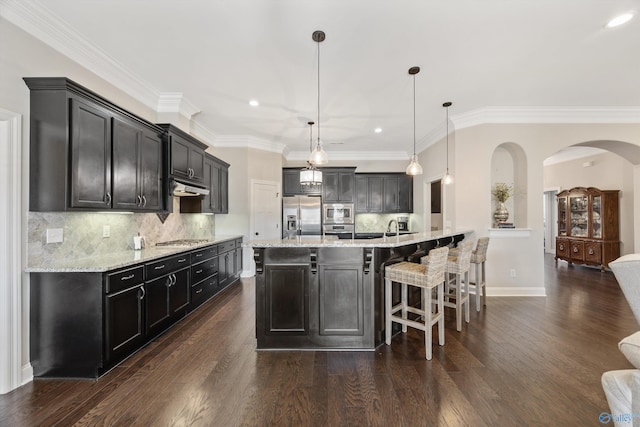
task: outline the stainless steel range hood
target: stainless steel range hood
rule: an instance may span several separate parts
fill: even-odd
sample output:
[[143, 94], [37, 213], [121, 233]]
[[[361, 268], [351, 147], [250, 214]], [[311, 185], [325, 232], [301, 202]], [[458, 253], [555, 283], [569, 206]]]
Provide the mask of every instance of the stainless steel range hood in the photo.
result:
[[209, 194], [209, 190], [205, 188], [196, 186], [179, 181], [174, 179], [172, 182], [172, 195], [179, 197], [193, 197], [204, 196]]

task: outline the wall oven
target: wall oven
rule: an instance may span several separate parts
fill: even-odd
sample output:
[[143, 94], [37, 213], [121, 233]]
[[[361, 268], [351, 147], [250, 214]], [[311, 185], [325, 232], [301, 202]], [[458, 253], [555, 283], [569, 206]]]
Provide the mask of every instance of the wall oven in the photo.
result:
[[327, 203], [323, 205], [323, 225], [333, 225], [354, 224], [354, 204], [350, 203], [343, 204], [337, 203]]

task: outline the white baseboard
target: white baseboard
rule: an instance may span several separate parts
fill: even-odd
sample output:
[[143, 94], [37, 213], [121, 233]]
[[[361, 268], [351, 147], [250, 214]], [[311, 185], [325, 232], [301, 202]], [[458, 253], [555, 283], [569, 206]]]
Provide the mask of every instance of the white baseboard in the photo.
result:
[[28, 363], [22, 366], [21, 375], [21, 384], [19, 385], [23, 385], [33, 380], [33, 369], [30, 363]]
[[256, 274], [255, 273], [249, 270], [243, 270], [240, 277], [243, 278], [247, 278], [252, 277]]
[[487, 296], [497, 296], [502, 297], [521, 296], [546, 297], [546, 291], [544, 287], [493, 287], [485, 286]]

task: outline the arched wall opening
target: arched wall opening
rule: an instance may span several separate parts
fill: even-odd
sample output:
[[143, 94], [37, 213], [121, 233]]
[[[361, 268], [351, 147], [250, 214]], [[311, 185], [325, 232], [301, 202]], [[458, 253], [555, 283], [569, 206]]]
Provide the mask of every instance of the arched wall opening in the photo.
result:
[[[513, 188], [514, 194], [504, 203], [509, 213], [509, 218], [505, 221], [512, 223], [517, 228], [526, 228], [528, 224], [526, 189], [528, 184], [527, 179], [527, 160], [525, 152], [521, 146], [512, 142], [506, 142], [497, 146], [493, 152], [491, 160], [491, 188], [493, 189], [497, 183], [503, 183]], [[496, 225], [493, 215], [498, 205], [498, 201], [492, 200], [491, 220], [495, 227]]]

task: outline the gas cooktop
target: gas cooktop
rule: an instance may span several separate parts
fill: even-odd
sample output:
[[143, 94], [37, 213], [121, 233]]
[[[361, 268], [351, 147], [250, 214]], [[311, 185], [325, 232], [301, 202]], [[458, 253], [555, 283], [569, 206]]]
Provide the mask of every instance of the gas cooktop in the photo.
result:
[[210, 241], [207, 239], [180, 239], [176, 240], [169, 241], [156, 243], [156, 246], [169, 247], [185, 247], [194, 246], [206, 243]]

